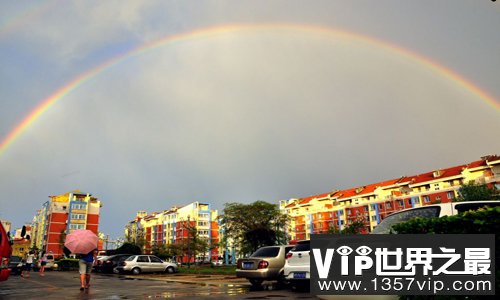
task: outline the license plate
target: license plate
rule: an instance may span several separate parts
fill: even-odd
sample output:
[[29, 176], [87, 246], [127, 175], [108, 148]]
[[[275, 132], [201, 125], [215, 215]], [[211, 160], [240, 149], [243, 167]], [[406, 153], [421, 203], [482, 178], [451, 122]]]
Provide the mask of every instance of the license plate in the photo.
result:
[[245, 262], [247, 263], [243, 263], [243, 268], [246, 269], [251, 269], [253, 265], [253, 263], [251, 262]]
[[306, 279], [306, 273], [304, 272], [295, 272], [293, 276], [294, 279]]

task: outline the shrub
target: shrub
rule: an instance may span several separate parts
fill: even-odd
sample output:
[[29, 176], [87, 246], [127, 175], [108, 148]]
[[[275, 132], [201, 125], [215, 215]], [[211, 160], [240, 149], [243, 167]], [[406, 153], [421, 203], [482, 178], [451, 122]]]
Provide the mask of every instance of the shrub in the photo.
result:
[[79, 268], [79, 263], [78, 265], [79, 259], [65, 258], [58, 261], [57, 262], [58, 266], [58, 270], [63, 271], [71, 271], [78, 270]]

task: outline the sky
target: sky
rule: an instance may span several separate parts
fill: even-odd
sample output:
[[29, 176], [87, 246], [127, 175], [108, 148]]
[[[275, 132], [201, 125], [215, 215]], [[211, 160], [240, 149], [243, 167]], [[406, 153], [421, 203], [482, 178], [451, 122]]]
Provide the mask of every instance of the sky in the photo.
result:
[[102, 200], [100, 231], [113, 237], [123, 236], [123, 227], [140, 210], [159, 211], [197, 201], [206, 202], [221, 212], [226, 202], [250, 203], [259, 200], [276, 203], [284, 199], [298, 198], [468, 163], [488, 154], [500, 154], [500, 32], [500, 4], [489, 0], [402, 1], [398, 0], [258, 1], [16, 1], [0, 0], [0, 219], [11, 221], [15, 229], [30, 221], [48, 197], [78, 189]]

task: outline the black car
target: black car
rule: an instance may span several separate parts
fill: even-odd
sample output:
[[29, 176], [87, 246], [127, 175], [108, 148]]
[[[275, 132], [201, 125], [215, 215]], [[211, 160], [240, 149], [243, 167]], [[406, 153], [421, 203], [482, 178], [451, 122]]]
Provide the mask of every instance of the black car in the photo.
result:
[[109, 256], [105, 258], [99, 266], [98, 271], [105, 273], [113, 273], [113, 269], [117, 266], [122, 262], [132, 255], [133, 254], [118, 254], [110, 256]]
[[8, 268], [11, 269], [11, 274], [15, 274], [20, 275], [22, 272], [24, 264], [22, 261], [22, 258], [18, 256], [11, 256], [10, 259], [9, 263]]

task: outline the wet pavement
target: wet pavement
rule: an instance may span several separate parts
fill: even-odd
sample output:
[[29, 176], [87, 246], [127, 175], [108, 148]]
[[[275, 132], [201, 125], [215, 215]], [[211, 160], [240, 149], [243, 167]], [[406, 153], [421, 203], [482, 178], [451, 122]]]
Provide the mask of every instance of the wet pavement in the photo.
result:
[[22, 278], [18, 276], [12, 276], [6, 281], [0, 283], [0, 299], [142, 299], [164, 299], [168, 298], [189, 299], [317, 299], [306, 292], [295, 292], [286, 287], [279, 287], [271, 282], [265, 282], [262, 288], [256, 289], [251, 287], [246, 280], [231, 276], [219, 275], [156, 274], [144, 274], [136, 276], [93, 274], [90, 290], [79, 291], [79, 274], [75, 272], [47, 272], [45, 277], [33, 272], [30, 278]]

